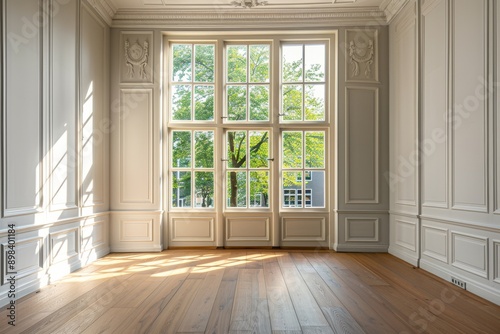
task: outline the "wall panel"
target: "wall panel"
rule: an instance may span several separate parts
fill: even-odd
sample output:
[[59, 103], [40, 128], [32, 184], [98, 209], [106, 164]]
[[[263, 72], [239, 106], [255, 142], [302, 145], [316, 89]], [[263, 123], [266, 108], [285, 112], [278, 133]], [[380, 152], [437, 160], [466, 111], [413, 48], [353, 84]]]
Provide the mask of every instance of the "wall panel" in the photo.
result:
[[96, 16], [86, 6], [82, 6], [81, 13], [81, 63], [80, 102], [82, 106], [81, 120], [82, 128], [82, 169], [81, 173], [83, 198], [83, 206], [105, 205], [107, 192], [106, 185], [106, 144], [109, 133], [109, 126], [106, 116], [106, 97], [107, 91], [105, 71], [107, 67], [105, 61], [107, 37], [106, 28]]
[[422, 226], [422, 251], [423, 255], [427, 256], [445, 263], [448, 263], [449, 252], [448, 249], [448, 229], [434, 227], [426, 224]]
[[354, 242], [358, 241], [369, 242], [379, 242], [379, 218], [373, 218], [369, 217], [363, 218], [355, 217], [345, 218], [345, 242]]
[[421, 150], [422, 170], [422, 205], [426, 207], [438, 207], [443, 208], [448, 207], [448, 163], [447, 136], [448, 132], [447, 121], [447, 77], [448, 73], [447, 68], [447, 11], [446, 1], [442, 0], [425, 1], [426, 6], [422, 7], [422, 18], [421, 22], [422, 36], [422, 134], [423, 146]]
[[242, 217], [238, 218], [234, 217], [227, 217], [226, 220], [226, 241], [270, 241], [270, 219], [267, 217]]
[[215, 219], [212, 217], [196, 217], [184, 218], [172, 217], [170, 225], [170, 240], [174, 242], [178, 241], [211, 242], [215, 242]]
[[78, 162], [77, 131], [77, 112], [78, 108], [77, 83], [77, 42], [76, 38], [77, 34], [78, 10], [77, 3], [73, 1], [59, 7], [58, 15], [53, 16], [51, 31], [51, 91], [50, 144], [50, 155], [49, 170], [51, 177], [49, 193], [51, 209], [58, 210], [77, 207], [77, 166]]
[[34, 213], [41, 207], [41, 177], [43, 168], [42, 113], [44, 100], [42, 98], [42, 58], [41, 39], [44, 32], [27, 19], [32, 17], [41, 11], [41, 1], [37, 0], [20, 1], [16, 0], [9, 0], [4, 2], [7, 15], [4, 16], [6, 33], [5, 54], [5, 71], [4, 86], [5, 92], [3, 120], [4, 152], [3, 204], [4, 216], [10, 216]]
[[43, 245], [43, 238], [41, 237], [25, 238], [21, 236], [17, 236], [17, 240], [15, 246], [15, 270], [8, 270], [7, 262], [8, 242], [2, 243], [2, 254], [1, 252], [3, 267], [2, 265], [1, 272], [2, 276], [1, 285], [6, 284], [9, 276], [9, 272], [16, 272], [16, 280], [20, 280], [30, 275], [35, 274], [35, 275], [42, 271], [44, 266]]
[[486, 68], [487, 50], [486, 46], [487, 38], [486, 27], [487, 21], [485, 0], [470, 1], [466, 0], [455, 0], [453, 4], [453, 60], [453, 108], [452, 141], [453, 199], [453, 208], [473, 211], [488, 212], [487, 203], [488, 198], [487, 189], [487, 163], [488, 133], [486, 124], [487, 114], [487, 106], [486, 97], [477, 91], [484, 91], [484, 82], [487, 77]]
[[407, 220], [401, 219], [394, 219], [395, 223], [393, 226], [395, 230], [394, 233], [395, 237], [394, 242], [398, 245], [415, 253], [417, 249], [417, 224], [414, 223]]
[[118, 172], [120, 176], [120, 203], [144, 203], [151, 204], [154, 202], [153, 193], [154, 154], [153, 149], [154, 144], [153, 123], [153, 104], [152, 100], [153, 92], [151, 89], [138, 90], [132, 89], [122, 89], [120, 98], [121, 104], [119, 128], [120, 136], [120, 169]]
[[[495, 100], [493, 118], [494, 123], [493, 127], [494, 131], [494, 151], [495, 157], [494, 162], [495, 170], [494, 170], [496, 182], [494, 187], [495, 205], [494, 210], [496, 214], [500, 214], [500, 110], [499, 112], [500, 104], [500, 87], [496, 86], [494, 90]], [[500, 82], [500, 25], [497, 20], [500, 20], [500, 5], [497, 1], [496, 6], [496, 17], [497, 19], [495, 25], [496, 28], [495, 33], [495, 44], [496, 42], [495, 52], [496, 56], [495, 61], [495, 67], [496, 71], [495, 82]]]
[[302, 218], [282, 217], [282, 225], [281, 229], [282, 233], [282, 241], [326, 241], [327, 235], [326, 219], [323, 217], [313, 217]]
[[366, 87], [350, 87], [346, 89], [346, 150], [345, 173], [346, 177], [345, 186], [345, 197], [346, 203], [369, 204], [379, 204], [379, 135], [378, 131], [379, 127], [378, 121], [379, 113], [378, 102], [379, 104], [378, 88]]
[[58, 231], [50, 234], [49, 239], [49, 252], [51, 255], [51, 265], [53, 265], [63, 261], [67, 263], [73, 262], [78, 258], [79, 248], [79, 232], [78, 228], [73, 228], [68, 230]]
[[451, 236], [452, 240], [452, 264], [453, 266], [487, 279], [488, 277], [488, 238], [460, 233], [456, 232], [452, 232]]

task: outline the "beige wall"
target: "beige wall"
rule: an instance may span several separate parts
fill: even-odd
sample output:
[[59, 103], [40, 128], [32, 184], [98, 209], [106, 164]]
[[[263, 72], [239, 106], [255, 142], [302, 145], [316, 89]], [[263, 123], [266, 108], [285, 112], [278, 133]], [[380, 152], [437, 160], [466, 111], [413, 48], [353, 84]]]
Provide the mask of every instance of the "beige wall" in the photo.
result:
[[16, 299], [32, 291], [58, 277], [76, 269], [109, 252], [108, 230], [109, 188], [108, 184], [109, 164], [108, 101], [109, 28], [85, 2], [60, 0], [45, 1], [31, 0], [3, 0], [1, 20], [6, 28], [2, 33], [2, 155], [0, 239], [1, 248], [0, 305], [7, 304], [5, 264], [8, 225], [15, 224], [17, 286]]
[[406, 7], [390, 25], [391, 93], [391, 241], [390, 252], [448, 280], [455, 277], [467, 282], [467, 289], [500, 304], [500, 218], [498, 208], [499, 189], [498, 184], [498, 84], [498, 60], [499, 36], [497, 22], [499, 7], [494, 0], [469, 1], [427, 0], [409, 2]]

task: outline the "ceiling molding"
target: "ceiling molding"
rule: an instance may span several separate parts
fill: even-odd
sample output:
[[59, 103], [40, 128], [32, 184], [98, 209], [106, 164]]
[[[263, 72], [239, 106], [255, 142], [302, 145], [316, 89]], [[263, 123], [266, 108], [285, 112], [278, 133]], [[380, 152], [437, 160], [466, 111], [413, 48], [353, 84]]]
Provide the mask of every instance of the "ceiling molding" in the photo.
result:
[[150, 9], [144, 10], [122, 9], [117, 11], [112, 22], [112, 27], [121, 28], [133, 27], [138, 28], [192, 29], [215, 28], [219, 29], [250, 28], [254, 29], [283, 28], [295, 27], [300, 28], [329, 28], [343, 26], [366, 26], [385, 25], [387, 21], [385, 12], [376, 7], [352, 8], [337, 8], [307, 9], [279, 9], [229, 10], [225, 9], [199, 10], [166, 10]]
[[401, 10], [409, 1], [410, 0], [384, 0], [379, 7], [381, 11], [385, 12], [386, 20], [387, 24], [389, 24]]
[[96, 11], [106, 23], [110, 26], [112, 25], [113, 19], [117, 11], [116, 9], [110, 1], [102, 0], [84, 0], [87, 4], [96, 10]]

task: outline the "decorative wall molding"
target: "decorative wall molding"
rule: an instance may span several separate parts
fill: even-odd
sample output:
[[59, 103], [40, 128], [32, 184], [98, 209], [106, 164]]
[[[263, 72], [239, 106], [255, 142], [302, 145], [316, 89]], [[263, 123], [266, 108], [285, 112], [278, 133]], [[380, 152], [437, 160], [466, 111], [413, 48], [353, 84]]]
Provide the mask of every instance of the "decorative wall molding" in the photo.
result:
[[417, 252], [417, 235], [418, 237], [417, 229], [417, 225], [415, 222], [411, 222], [407, 220], [398, 219], [396, 218], [392, 227], [395, 229], [394, 234], [394, 240], [395, 244], [408, 250], [413, 252]]
[[226, 241], [270, 241], [270, 217], [226, 217]]
[[327, 234], [326, 217], [309, 217], [306, 218], [292, 217], [282, 217], [281, 224], [281, 241], [287, 242], [288, 241], [327, 241]]
[[227, 28], [234, 29], [234, 27], [264, 29], [276, 27], [321, 27], [325, 28], [343, 26], [368, 25], [386, 25], [385, 13], [374, 6], [362, 9], [352, 8], [347, 9], [333, 8], [311, 9], [260, 9], [256, 11], [245, 11], [220, 9], [210, 10], [171, 10], [159, 9], [151, 10], [147, 9], [141, 10], [122, 9], [118, 10], [113, 19], [112, 27], [120, 28], [135, 27], [173, 29]]
[[453, 267], [459, 268], [468, 272], [479, 276], [488, 279], [489, 270], [488, 265], [488, 238], [480, 236], [472, 235], [454, 231], [451, 233], [452, 249], [452, 259], [451, 263]]
[[69, 265], [72, 262], [78, 260], [78, 256], [80, 252], [80, 243], [79, 228], [75, 227], [60, 231], [54, 232], [49, 234], [49, 244], [50, 264], [54, 265], [64, 261]]
[[493, 240], [493, 281], [500, 284], [500, 240]]
[[95, 9], [95, 10], [108, 25], [109, 26], [113, 25], [112, 24], [113, 18], [114, 17], [116, 13], [116, 9], [111, 2], [112, 1], [100, 0], [84, 0], [88, 5]]
[[153, 79], [154, 71], [152, 70], [153, 62], [153, 32], [141, 31], [121, 31], [121, 45], [122, 55], [120, 58], [120, 77], [121, 83], [153, 83], [154, 77]]
[[386, 18], [386, 22], [389, 24], [397, 15], [401, 10], [410, 0], [384, 0], [380, 6], [379, 8], [384, 12]]
[[380, 231], [379, 222], [379, 218], [365, 217], [345, 217], [345, 242], [379, 242], [379, 229]]
[[442, 228], [438, 228], [427, 224], [423, 224], [422, 227], [421, 237], [422, 247], [422, 254], [429, 257], [444, 263], [448, 263], [449, 259], [448, 244], [448, 229]]
[[170, 222], [170, 241], [175, 242], [179, 241], [186, 242], [215, 242], [215, 221], [214, 217], [171, 217]]
[[[355, 87], [346, 87], [345, 92], [345, 156], [345, 204], [379, 204], [379, 120], [379, 89], [376, 87], [369, 87], [357, 86]], [[354, 180], [363, 185], [363, 189], [370, 189], [363, 193], [356, 189], [353, 184]], [[372, 147], [364, 147], [365, 150], [363, 155], [355, 154], [359, 148], [364, 145]], [[352, 161], [356, 156], [359, 161]], [[355, 123], [359, 129], [352, 127]], [[368, 183], [372, 183], [369, 188], [366, 187]], [[364, 180], [367, 182], [360, 182], [359, 180]]]
[[[16, 281], [21, 280], [26, 277], [32, 275], [36, 275], [44, 270], [44, 261], [43, 246], [44, 242], [43, 237], [24, 238], [20, 238], [17, 235], [15, 247], [16, 255], [15, 267], [16, 277]], [[9, 276], [9, 272], [13, 272], [12, 270], [8, 270], [7, 262], [7, 253], [9, 244], [6, 242], [1, 244], [1, 250], [2, 268], [0, 268], [1, 273], [0, 285], [7, 284], [7, 279]]]
[[378, 82], [378, 30], [374, 29], [355, 29], [357, 30], [346, 29], [346, 50], [347, 55], [346, 74], [346, 82]]

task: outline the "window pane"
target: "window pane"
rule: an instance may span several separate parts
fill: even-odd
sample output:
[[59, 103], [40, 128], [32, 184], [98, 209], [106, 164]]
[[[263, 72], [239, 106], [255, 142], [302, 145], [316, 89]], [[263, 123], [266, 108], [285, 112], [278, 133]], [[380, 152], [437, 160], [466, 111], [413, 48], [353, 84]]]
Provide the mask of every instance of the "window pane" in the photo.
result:
[[325, 79], [325, 45], [305, 45], [305, 81], [312, 82], [323, 82]]
[[302, 207], [302, 180], [302, 172], [283, 172], [282, 187], [283, 191], [282, 196], [282, 207]]
[[306, 168], [324, 168], [325, 164], [325, 133], [321, 131], [317, 131], [313, 132], [306, 132], [305, 136], [306, 138], [306, 149], [305, 147], [306, 155]]
[[303, 96], [303, 85], [283, 85], [282, 90], [282, 106], [283, 120], [289, 121], [293, 121], [302, 120], [302, 116]]
[[229, 131], [227, 134], [227, 142], [228, 168], [245, 168], [247, 159], [246, 154], [246, 131]]
[[302, 168], [302, 131], [284, 131], [282, 137], [282, 152], [283, 156], [282, 163], [283, 168]]
[[282, 82], [302, 82], [303, 74], [303, 45], [283, 45], [282, 50]]
[[246, 86], [228, 86], [227, 91], [227, 95], [228, 103], [227, 107], [228, 113], [228, 119], [232, 121], [242, 121], [246, 120], [247, 98], [247, 91]]
[[261, 121], [269, 119], [269, 86], [265, 85], [260, 86], [250, 86], [250, 120]]
[[246, 183], [247, 172], [238, 172], [232, 171], [227, 173], [227, 195], [226, 193], [227, 201], [227, 207], [241, 207], [246, 208]]
[[191, 131], [173, 131], [172, 140], [172, 166], [174, 167], [187, 168], [191, 166]]
[[269, 149], [269, 135], [268, 131], [249, 131], [250, 143], [250, 168], [264, 168], [268, 167]]
[[191, 120], [191, 109], [192, 91], [191, 93], [192, 85], [172, 85], [172, 120]]
[[306, 182], [305, 186], [306, 190], [305, 201], [305, 207], [315, 207], [319, 208], [321, 207], [325, 207], [325, 171], [312, 171], [307, 171], [311, 173], [311, 180]]
[[249, 45], [250, 53], [250, 82], [257, 83], [265, 82], [269, 82], [269, 69], [270, 49], [269, 45]]
[[195, 45], [195, 82], [214, 82], [215, 54], [215, 49], [214, 45]]
[[321, 84], [322, 85], [305, 85], [305, 112], [306, 120], [311, 121], [321, 121], [325, 119], [325, 86]]
[[214, 139], [214, 131], [195, 131], [195, 168], [214, 168], [214, 147], [213, 143]]
[[214, 172], [195, 172], [195, 184], [196, 200], [195, 207], [207, 207], [212, 208], [214, 204]]
[[236, 83], [243, 83], [247, 82], [247, 45], [228, 45], [227, 48], [227, 82]]
[[173, 44], [173, 60], [172, 81], [177, 82], [190, 82], [192, 79], [192, 44]]
[[172, 174], [172, 207], [191, 207], [191, 172], [174, 171]]
[[269, 207], [269, 172], [251, 171], [250, 174], [250, 200], [249, 207]]
[[195, 120], [213, 120], [214, 114], [214, 86], [195, 86]]

